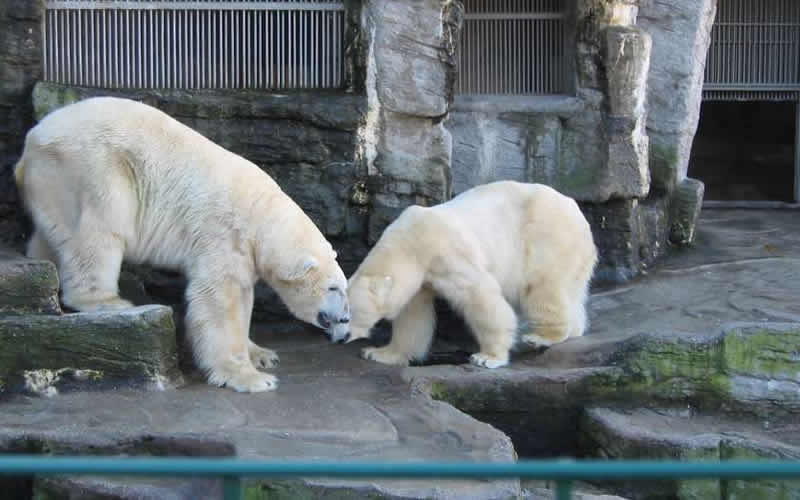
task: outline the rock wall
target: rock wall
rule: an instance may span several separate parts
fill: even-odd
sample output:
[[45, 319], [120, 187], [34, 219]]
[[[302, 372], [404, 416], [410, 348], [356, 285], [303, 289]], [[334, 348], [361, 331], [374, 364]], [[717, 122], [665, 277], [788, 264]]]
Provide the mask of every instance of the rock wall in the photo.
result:
[[25, 221], [20, 209], [16, 191], [12, 181], [12, 169], [23, 143], [25, 133], [33, 122], [30, 95], [33, 85], [41, 77], [41, 23], [43, 0], [2, 0], [0, 5], [0, 244], [19, 246], [24, 238]]
[[650, 154], [650, 165], [654, 187], [670, 191], [686, 177], [690, 153], [699, 118], [706, 56], [710, 42], [711, 29], [716, 14], [717, 0], [641, 0], [637, 25], [650, 34], [653, 40], [652, 62], [648, 80], [648, 106], [650, 110], [646, 128], [651, 141]]
[[367, 194], [370, 206], [368, 236], [370, 244], [376, 242], [384, 228], [406, 207], [411, 204], [430, 205], [445, 201], [450, 196], [450, 173], [452, 138], [441, 122], [447, 115], [452, 101], [455, 76], [455, 54], [461, 22], [462, 8], [460, 3], [450, 0], [421, 0], [413, 1], [381, 0], [365, 0], [362, 10], [361, 21], [365, 67], [365, 86], [368, 103], [368, 112], [361, 145], [368, 172]]

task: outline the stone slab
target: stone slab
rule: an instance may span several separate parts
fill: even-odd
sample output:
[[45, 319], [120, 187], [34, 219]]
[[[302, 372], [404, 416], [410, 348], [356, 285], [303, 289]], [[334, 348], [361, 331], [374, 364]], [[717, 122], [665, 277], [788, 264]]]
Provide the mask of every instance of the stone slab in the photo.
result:
[[[612, 459], [632, 459], [701, 460], [716, 461], [732, 459], [756, 459], [797, 460], [800, 456], [800, 441], [797, 437], [798, 424], [794, 423], [781, 426], [771, 425], [768, 421], [754, 422], [733, 421], [715, 416], [640, 409], [629, 411], [621, 411], [604, 408], [592, 408], [587, 410], [581, 420], [580, 431], [585, 453], [590, 456]], [[634, 498], [719, 498], [723, 500], [738, 498], [800, 498], [800, 481], [780, 481], [770, 480], [736, 481], [710, 479], [696, 480], [650, 481], [647, 496], [633, 483], [616, 483], [624, 495], [626, 491]]]
[[45, 395], [57, 394], [60, 384], [93, 387], [113, 387], [130, 384], [159, 388], [180, 382], [181, 377], [177, 370], [176, 334], [171, 309], [165, 306], [152, 305], [111, 312], [79, 313], [61, 315], [25, 315], [0, 318], [0, 362], [0, 391], [14, 392], [20, 389]]
[[[273, 371], [280, 379], [278, 391], [246, 395], [210, 386], [195, 378], [184, 387], [156, 392], [128, 389], [100, 392], [67, 392], [48, 398], [17, 396], [0, 403], [0, 449], [13, 451], [23, 441], [29, 452], [128, 454], [196, 454], [205, 441], [207, 453], [218, 454], [228, 451], [241, 458], [316, 461], [361, 461], [462, 460], [513, 461], [517, 457], [509, 437], [442, 402], [438, 402], [400, 378], [400, 370], [359, 359], [357, 345], [330, 345], [322, 332], [298, 329], [288, 335], [260, 325], [254, 329], [255, 341], [280, 353], [281, 365]], [[313, 498], [347, 492], [343, 498], [507, 498], [520, 494], [519, 481], [345, 481], [307, 480], [298, 482], [255, 480], [244, 484], [250, 495], [265, 491], [287, 491]], [[135, 490], [141, 493], [155, 485], [148, 483]], [[103, 489], [113, 488], [108, 482], [100, 480]], [[120, 498], [140, 498], [132, 494]]]
[[52, 262], [28, 259], [18, 253], [0, 248], [0, 317], [8, 315], [35, 314], [61, 314], [58, 297], [59, 287], [59, 280], [56, 267]]

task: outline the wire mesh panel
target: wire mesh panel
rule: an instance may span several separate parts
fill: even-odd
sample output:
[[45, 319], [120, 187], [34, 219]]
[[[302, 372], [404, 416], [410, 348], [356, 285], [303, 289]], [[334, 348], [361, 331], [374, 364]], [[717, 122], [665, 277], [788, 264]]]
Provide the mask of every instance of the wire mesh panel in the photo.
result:
[[800, 0], [719, 0], [716, 19], [712, 31], [712, 38], [705, 69], [704, 100], [797, 100], [800, 96]]
[[44, 79], [60, 83], [109, 88], [337, 88], [343, 84], [344, 8], [342, 0], [286, 1], [252, 0], [46, 0], [46, 13], [44, 21]]
[[563, 0], [464, 0], [465, 14], [458, 57], [459, 63], [459, 73], [455, 90], [461, 94], [558, 94], [564, 92], [566, 79], [564, 9]]

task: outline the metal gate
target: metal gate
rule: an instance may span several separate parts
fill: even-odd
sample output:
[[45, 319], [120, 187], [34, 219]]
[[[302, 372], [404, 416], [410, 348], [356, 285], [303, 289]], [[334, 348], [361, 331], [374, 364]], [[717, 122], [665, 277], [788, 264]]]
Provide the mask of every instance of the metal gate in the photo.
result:
[[794, 101], [796, 110], [795, 171], [795, 201], [800, 201], [800, 0], [719, 0], [716, 19], [712, 31], [712, 38], [706, 62], [703, 100], [724, 101]]
[[506, 94], [523, 95], [564, 93], [566, 85], [564, 0], [464, 0], [465, 14], [458, 57], [459, 67], [456, 92], [460, 94]]
[[44, 80], [69, 84], [109, 88], [335, 88], [343, 85], [344, 7], [342, 0], [159, 0], [46, 0], [43, 27]]

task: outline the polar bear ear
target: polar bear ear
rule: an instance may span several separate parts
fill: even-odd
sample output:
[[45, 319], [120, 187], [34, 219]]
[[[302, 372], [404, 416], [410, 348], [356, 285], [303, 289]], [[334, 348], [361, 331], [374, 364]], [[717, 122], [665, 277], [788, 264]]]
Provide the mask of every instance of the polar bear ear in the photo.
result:
[[292, 265], [286, 269], [279, 272], [279, 278], [284, 281], [293, 281], [301, 279], [312, 270], [318, 267], [319, 265], [318, 261], [312, 255], [306, 255], [297, 261]]
[[371, 279], [369, 287], [375, 298], [377, 304], [385, 304], [393, 284], [393, 280], [391, 276], [376, 276]]

